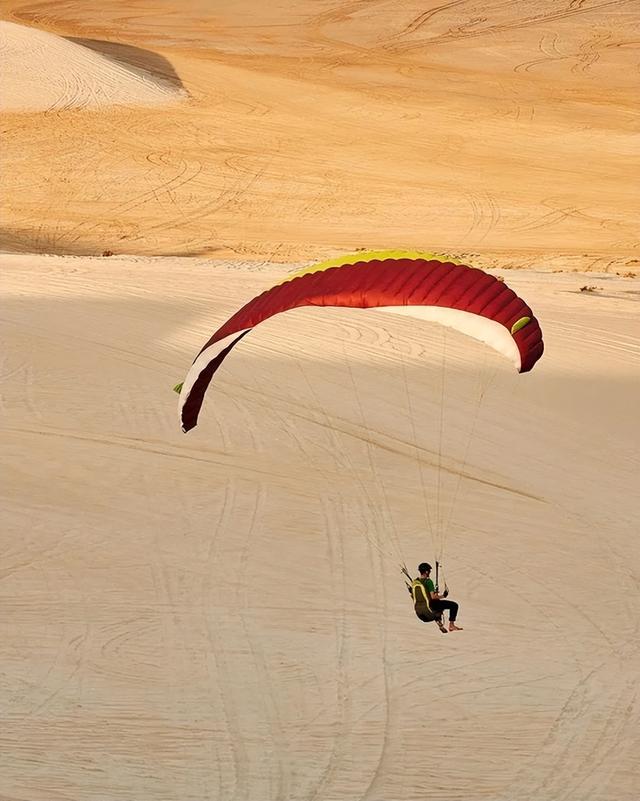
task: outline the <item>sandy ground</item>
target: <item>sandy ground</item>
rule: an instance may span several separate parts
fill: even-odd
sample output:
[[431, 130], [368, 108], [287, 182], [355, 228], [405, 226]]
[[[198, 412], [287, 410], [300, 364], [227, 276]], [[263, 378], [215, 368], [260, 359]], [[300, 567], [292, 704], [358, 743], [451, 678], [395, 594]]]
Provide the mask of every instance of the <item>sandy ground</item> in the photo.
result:
[[[189, 94], [190, 101], [162, 109], [118, 106], [95, 111], [53, 110], [46, 114], [5, 114], [3, 121], [3, 244], [5, 249], [62, 253], [211, 254], [282, 261], [322, 256], [359, 248], [417, 248], [474, 255], [475, 263], [626, 272], [637, 267], [640, 209], [638, 192], [637, 99], [639, 16], [634, 0], [529, 0], [525, 2], [352, 2], [304, 0], [289, 4], [160, 0], [102, 1], [99, 9], [78, 3], [3, 1], [2, 14], [15, 24], [36, 26], [113, 58], [118, 65], [141, 67]], [[71, 97], [92, 79], [66, 63]], [[24, 73], [24, 92], [33, 91], [33, 75]]]
[[[2, 551], [0, 593], [2, 632], [0, 798], [37, 800], [177, 799], [413, 801], [418, 798], [505, 801], [636, 801], [639, 783], [640, 555], [638, 540], [639, 280], [589, 275], [594, 292], [580, 292], [585, 276], [510, 272], [509, 281], [536, 309], [545, 331], [548, 353], [532, 373], [521, 377], [472, 341], [391, 314], [303, 309], [266, 323], [230, 357], [196, 431], [180, 433], [173, 387], [210, 331], [239, 304], [287, 272], [284, 266], [171, 259], [5, 256], [2, 260]], [[431, 559], [439, 540], [438, 518], [445, 520], [447, 578], [462, 607], [463, 632], [445, 636], [415, 619], [396, 564]], [[475, 362], [487, 387], [468, 452], [465, 425], [477, 401]], [[439, 435], [443, 376], [445, 381], [444, 438]]]
[[[640, 457], [637, 85], [638, 12], [633, 2], [310, 2], [284, 4], [146, 0], [92, 3], [1, 1], [3, 66], [1, 167], [0, 351], [0, 801], [637, 801], [639, 794]], [[523, 377], [472, 341], [393, 314], [302, 309], [264, 324], [227, 360], [195, 432], [181, 434], [173, 391], [206, 338], [239, 305], [303, 263], [357, 247], [442, 250], [494, 270], [530, 302], [541, 321], [548, 350], [532, 373]], [[441, 550], [464, 632], [443, 636], [414, 617], [397, 565], [434, 559]], [[40, 111], [8, 110], [15, 100]]]

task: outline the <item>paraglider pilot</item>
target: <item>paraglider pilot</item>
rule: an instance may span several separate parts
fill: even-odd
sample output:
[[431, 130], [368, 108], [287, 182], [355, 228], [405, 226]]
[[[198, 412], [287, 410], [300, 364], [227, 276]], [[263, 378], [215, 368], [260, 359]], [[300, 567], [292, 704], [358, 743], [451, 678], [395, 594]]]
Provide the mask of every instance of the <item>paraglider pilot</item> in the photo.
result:
[[419, 576], [419, 580], [424, 586], [429, 598], [429, 604], [432, 610], [438, 612], [449, 611], [449, 622], [448, 631], [455, 631], [462, 630], [462, 627], [458, 627], [455, 623], [459, 607], [455, 601], [446, 600], [446, 594], [440, 595], [430, 577], [432, 566], [425, 562], [418, 565]]

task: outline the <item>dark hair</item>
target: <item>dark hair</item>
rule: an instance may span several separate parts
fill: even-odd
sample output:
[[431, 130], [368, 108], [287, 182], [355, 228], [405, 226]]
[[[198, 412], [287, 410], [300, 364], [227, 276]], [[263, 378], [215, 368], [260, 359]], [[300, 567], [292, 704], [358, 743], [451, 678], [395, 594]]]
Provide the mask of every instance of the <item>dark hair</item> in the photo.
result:
[[418, 566], [418, 570], [420, 574], [422, 574], [432, 570], [432, 568], [430, 564], [426, 563], [422, 563]]

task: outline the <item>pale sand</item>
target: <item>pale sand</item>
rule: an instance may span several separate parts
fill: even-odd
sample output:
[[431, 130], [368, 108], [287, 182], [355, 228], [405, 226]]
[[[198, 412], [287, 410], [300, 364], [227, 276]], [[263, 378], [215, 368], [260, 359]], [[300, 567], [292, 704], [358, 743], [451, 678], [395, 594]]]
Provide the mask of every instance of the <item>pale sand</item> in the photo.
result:
[[51, 33], [0, 20], [0, 111], [59, 111], [67, 109], [100, 108], [116, 105], [130, 105], [139, 106], [163, 104], [186, 98], [187, 92], [172, 87], [148, 72], [132, 66], [125, 67], [86, 47]]
[[[410, 567], [434, 554], [425, 523], [423, 480], [433, 516], [440, 421], [441, 338], [437, 329], [389, 314], [311, 309], [275, 318], [248, 337], [227, 362], [194, 433], [180, 433], [173, 387], [208, 334], [238, 305], [293, 268], [171, 259], [4, 256], [1, 263], [2, 318], [1, 581], [2, 629], [0, 798], [36, 801], [346, 800], [636, 801], [640, 781], [639, 622], [638, 409], [640, 405], [640, 279], [509, 272], [508, 282], [531, 302], [542, 321], [548, 352], [530, 375], [520, 376], [489, 355], [486, 365], [498, 372], [482, 404], [450, 525], [445, 556], [453, 597], [461, 601], [464, 632], [445, 636], [416, 620], [396, 566], [395, 534]], [[469, 363], [481, 358], [484, 348], [450, 334], [447, 338], [446, 408], [441, 497], [446, 518], [464, 453], [458, 429], [474, 408]], [[602, 289], [580, 293], [585, 282]]]
[[[637, 133], [637, 68], [640, 19], [635, 2], [532, 0], [524, 3], [410, 2], [335, 4], [306, 0], [292, 4], [249, 1], [213, 4], [196, 0], [101, 1], [100, 5], [4, 0], [7, 18], [81, 41], [120, 60], [140, 66], [190, 93], [190, 101], [165, 108], [128, 108], [5, 115], [3, 122], [3, 246], [13, 250], [84, 254], [118, 253], [250, 256], [286, 261], [363, 248], [411, 247], [472, 254], [476, 264], [619, 271], [638, 270], [640, 202]], [[38, 89], [25, 80], [18, 86], [27, 96]]]

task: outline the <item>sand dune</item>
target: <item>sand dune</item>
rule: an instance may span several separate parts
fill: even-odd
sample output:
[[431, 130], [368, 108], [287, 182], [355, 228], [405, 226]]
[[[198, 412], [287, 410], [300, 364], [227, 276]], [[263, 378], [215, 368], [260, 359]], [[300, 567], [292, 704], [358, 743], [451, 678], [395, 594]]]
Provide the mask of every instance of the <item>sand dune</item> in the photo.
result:
[[564, 4], [548, 0], [514, 3], [429, 3], [419, 8], [409, 1], [318, 8], [316, 0], [303, 0], [295, 6], [250, 2], [211, 5], [197, 1], [145, 3], [126, 10], [120, 1], [102, 0], [99, 10], [74, 4], [9, 2], [11, 18], [78, 40], [119, 43], [161, 56], [166, 65], [145, 64], [158, 78], [172, 69], [192, 99], [161, 110], [118, 106], [80, 113], [6, 115], [2, 147], [5, 162], [1, 244], [10, 250], [100, 255], [105, 249], [120, 253], [252, 257], [282, 261], [310, 259], [358, 248], [420, 248], [467, 255], [480, 265], [626, 272], [633, 269], [639, 244], [636, 135], [638, 16], [631, 3], [594, 0]]
[[0, 21], [0, 111], [59, 111], [67, 109], [94, 108], [117, 105], [134, 105], [139, 106], [164, 104], [187, 98], [186, 92], [171, 86], [146, 71], [136, 67], [117, 63], [100, 54], [58, 35], [6, 21]]
[[[469, 452], [460, 436], [474, 413], [475, 364], [484, 354], [471, 340], [448, 336], [443, 450], [439, 444], [442, 367], [441, 332], [383, 312], [354, 316], [345, 310], [304, 309], [273, 320], [239, 346], [206, 405], [199, 428], [186, 437], [179, 430], [173, 387], [210, 331], [239, 304], [282, 276], [289, 267], [157, 259], [3, 258], [1, 267], [3, 363], [0, 603], [3, 610], [1, 701], [2, 712], [1, 798], [156, 801], [417, 801], [636, 801], [639, 783], [640, 555], [638, 540], [638, 409], [640, 405], [639, 281], [597, 275], [592, 292], [579, 292], [585, 276], [513, 273], [507, 279], [537, 310], [548, 351], [532, 373], [523, 377], [489, 358], [490, 382]], [[448, 521], [444, 563], [465, 631], [445, 637], [414, 618], [396, 563], [402, 557], [412, 566], [435, 553], [426, 508]], [[444, 468], [437, 502], [439, 460]]]

